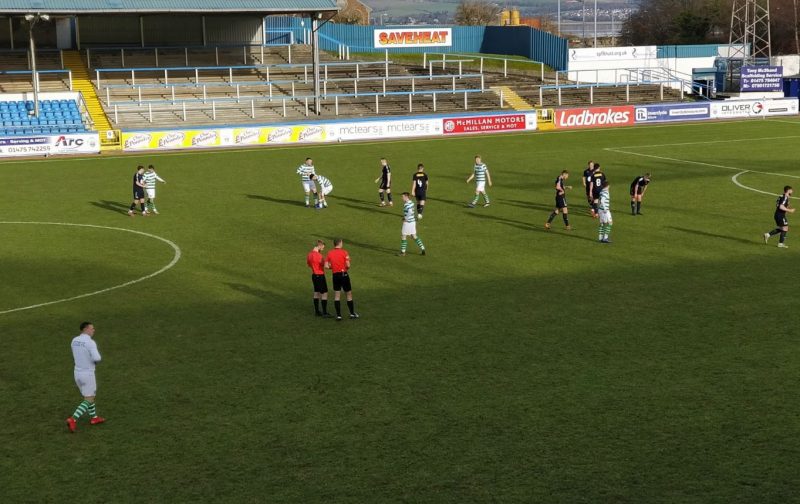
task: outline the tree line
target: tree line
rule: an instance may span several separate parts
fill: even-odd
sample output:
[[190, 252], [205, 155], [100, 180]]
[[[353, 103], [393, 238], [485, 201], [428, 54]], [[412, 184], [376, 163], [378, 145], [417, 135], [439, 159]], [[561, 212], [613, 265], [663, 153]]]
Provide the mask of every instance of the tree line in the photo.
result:
[[[620, 40], [620, 45], [664, 45], [683, 44], [728, 43], [729, 39], [733, 0], [639, 0], [638, 9], [623, 23]], [[798, 0], [770, 0], [770, 25], [772, 54], [800, 54], [800, 44], [798, 16]], [[497, 4], [482, 0], [462, 0], [455, 11], [455, 23], [462, 25], [487, 25], [496, 23], [501, 9]], [[546, 22], [545, 27], [552, 26]]]

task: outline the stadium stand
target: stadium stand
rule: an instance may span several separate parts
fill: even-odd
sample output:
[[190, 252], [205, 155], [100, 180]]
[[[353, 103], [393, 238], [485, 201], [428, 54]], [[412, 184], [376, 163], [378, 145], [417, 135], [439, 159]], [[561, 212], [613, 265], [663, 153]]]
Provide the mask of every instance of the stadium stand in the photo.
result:
[[88, 130], [78, 106], [75, 100], [60, 99], [62, 100], [40, 100], [40, 117], [31, 116], [34, 108], [34, 101], [28, 100], [0, 101], [0, 118], [2, 126], [0, 130], [0, 135], [8, 136], [38, 134], [67, 133], [80, 133]]

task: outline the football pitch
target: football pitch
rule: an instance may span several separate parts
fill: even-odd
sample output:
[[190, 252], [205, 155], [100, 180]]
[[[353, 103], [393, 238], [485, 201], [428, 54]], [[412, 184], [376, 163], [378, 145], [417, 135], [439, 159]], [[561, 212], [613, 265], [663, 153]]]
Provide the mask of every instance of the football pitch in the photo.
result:
[[[1, 163], [0, 236], [3, 278], [0, 282], [0, 404], [4, 413], [0, 481], [1, 502], [250, 502], [311, 503], [630, 502], [788, 502], [796, 498], [800, 444], [800, 354], [797, 285], [800, 268], [800, 227], [789, 232], [786, 250], [764, 242], [761, 234], [772, 229], [775, 200], [785, 184], [800, 186], [800, 120], [784, 119], [427, 140]], [[359, 321], [315, 319], [306, 256], [318, 237], [330, 243], [341, 236], [352, 260], [351, 278]], [[95, 427], [82, 420], [76, 435], [67, 434], [64, 421], [81, 399], [73, 381], [70, 342], [82, 320], [93, 321], [103, 361], [98, 366], [97, 412], [109, 420]], [[429, 252], [424, 258], [410, 241], [408, 257], [400, 257], [400, 197], [419, 161], [430, 175], [427, 207], [417, 229]], [[614, 223], [610, 246], [597, 243], [597, 222], [587, 214], [579, 177], [588, 159], [599, 160], [610, 182]], [[137, 164], [153, 164], [167, 183], [158, 185], [158, 217], [127, 217], [133, 172]], [[308, 156], [335, 187], [326, 210], [305, 209], [296, 167]], [[554, 201], [553, 181], [562, 169], [570, 170], [571, 232], [557, 218], [549, 232], [543, 228]], [[467, 209], [475, 185], [464, 183], [479, 153], [492, 172], [491, 207]], [[392, 164], [395, 207], [379, 207], [375, 183], [382, 155]], [[628, 187], [635, 175], [653, 173], [640, 216], [630, 216]]]

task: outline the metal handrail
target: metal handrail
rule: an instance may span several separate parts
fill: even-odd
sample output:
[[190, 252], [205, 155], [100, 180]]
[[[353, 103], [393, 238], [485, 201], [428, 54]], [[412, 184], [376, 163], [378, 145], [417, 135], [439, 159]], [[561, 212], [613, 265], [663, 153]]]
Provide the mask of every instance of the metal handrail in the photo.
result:
[[[146, 100], [139, 102], [116, 102], [109, 105], [116, 107], [130, 107], [139, 109], [143, 106], [165, 104], [176, 105], [196, 103], [200, 104], [215, 103], [246, 103], [251, 101], [264, 102], [274, 102], [283, 100], [300, 101], [307, 99], [314, 100], [314, 94], [306, 95], [281, 96], [277, 97], [251, 96], [243, 96], [239, 98], [188, 98], [177, 98], [173, 100]], [[330, 93], [320, 96], [324, 98], [370, 97], [381, 96], [424, 96], [446, 94], [477, 93], [484, 93], [485, 89], [474, 88], [470, 89], [402, 91], [343, 93]]]
[[[136, 89], [138, 88], [151, 89], [177, 87], [184, 88], [220, 87], [253, 86], [280, 85], [294, 83], [298, 83], [298, 80], [273, 80], [269, 81], [259, 80], [251, 81], [219, 82], [210, 82], [160, 83], [115, 84], [105, 84], [102, 89]], [[368, 81], [375, 81], [412, 80], [429, 81], [432, 79], [428, 76], [409, 75], [407, 76], [391, 76], [387, 77], [379, 76], [360, 77], [356, 79], [345, 77], [322, 79], [321, 82], [337, 83], [338, 82], [351, 82], [357, 79], [359, 82]], [[481, 74], [441, 74], [437, 75], [433, 75], [433, 80], [438, 80], [455, 78], [460, 79], [480, 78]]]

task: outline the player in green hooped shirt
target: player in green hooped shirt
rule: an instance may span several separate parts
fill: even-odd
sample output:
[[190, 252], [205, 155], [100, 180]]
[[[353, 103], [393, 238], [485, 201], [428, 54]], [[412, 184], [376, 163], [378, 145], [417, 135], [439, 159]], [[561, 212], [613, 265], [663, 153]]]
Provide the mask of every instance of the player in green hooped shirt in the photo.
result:
[[477, 205], [480, 197], [482, 195], [484, 199], [484, 207], [488, 207], [490, 204], [490, 200], [486, 192], [485, 187], [487, 180], [489, 186], [492, 186], [491, 176], [488, 168], [484, 162], [483, 164], [479, 155], [475, 157], [475, 163], [473, 168], [473, 172], [466, 180], [467, 184], [474, 179], [476, 183], [475, 195], [468, 207], [473, 208]]

